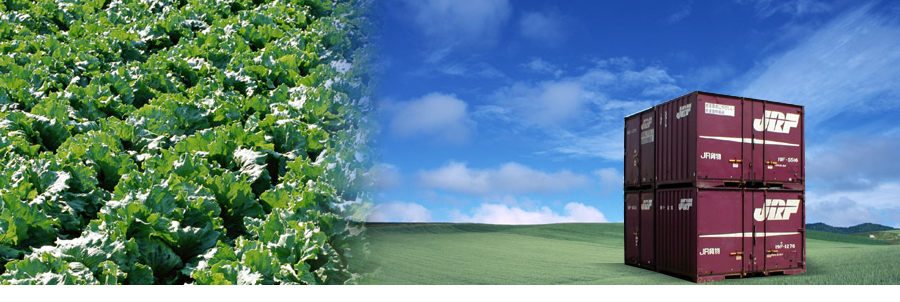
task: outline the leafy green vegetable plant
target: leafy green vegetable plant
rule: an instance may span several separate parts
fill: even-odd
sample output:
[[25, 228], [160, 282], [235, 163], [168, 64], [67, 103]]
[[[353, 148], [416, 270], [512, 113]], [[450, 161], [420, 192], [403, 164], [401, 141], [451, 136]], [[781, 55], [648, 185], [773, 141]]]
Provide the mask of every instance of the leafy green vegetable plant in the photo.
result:
[[369, 2], [360, 0], [8, 0], [0, 2], [0, 107], [0, 283], [9, 284], [351, 284], [364, 275], [354, 264], [367, 254], [363, 224], [349, 216], [366, 207], [370, 133], [367, 118], [372, 109], [367, 96], [370, 89]]

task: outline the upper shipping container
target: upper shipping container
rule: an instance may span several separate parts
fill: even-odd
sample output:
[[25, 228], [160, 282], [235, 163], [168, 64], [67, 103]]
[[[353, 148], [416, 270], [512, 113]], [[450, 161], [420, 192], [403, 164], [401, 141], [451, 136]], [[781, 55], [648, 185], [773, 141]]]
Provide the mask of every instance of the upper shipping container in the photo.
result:
[[625, 189], [645, 188], [649, 186], [668, 187], [687, 185], [710, 188], [715, 187], [770, 187], [798, 190], [804, 190], [804, 127], [802, 106], [697, 91], [658, 105], [652, 108], [625, 118]]

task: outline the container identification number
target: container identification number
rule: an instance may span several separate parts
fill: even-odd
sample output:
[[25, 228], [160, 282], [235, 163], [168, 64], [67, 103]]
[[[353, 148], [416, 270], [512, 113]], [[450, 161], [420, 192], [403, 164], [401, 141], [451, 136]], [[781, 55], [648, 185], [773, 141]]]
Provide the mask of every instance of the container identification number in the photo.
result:
[[780, 244], [775, 245], [775, 249], [795, 249], [796, 247], [796, 245], [791, 243], [785, 244], [782, 242], [778, 243]]

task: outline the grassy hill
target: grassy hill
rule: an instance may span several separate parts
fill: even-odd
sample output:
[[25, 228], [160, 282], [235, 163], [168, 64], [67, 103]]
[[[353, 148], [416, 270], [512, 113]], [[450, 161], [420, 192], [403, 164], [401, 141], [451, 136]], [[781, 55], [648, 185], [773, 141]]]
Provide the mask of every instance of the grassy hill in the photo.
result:
[[[629, 266], [623, 264], [623, 223], [604, 223], [600, 224], [562, 224], [517, 226], [470, 224], [414, 224], [400, 225], [382, 224], [368, 228], [371, 252], [369, 264], [376, 272], [371, 282], [375, 284], [694, 284], [683, 279]], [[807, 233], [807, 273], [791, 276], [778, 276], [723, 280], [707, 284], [900, 284], [900, 246], [869, 238], [813, 231]]]
[[869, 223], [865, 223], [850, 227], [835, 227], [821, 222], [819, 223], [807, 224], [806, 227], [807, 230], [812, 230], [832, 233], [841, 234], [854, 234], [870, 232], [875, 232], [896, 230], [895, 228], [882, 225], [878, 224]]

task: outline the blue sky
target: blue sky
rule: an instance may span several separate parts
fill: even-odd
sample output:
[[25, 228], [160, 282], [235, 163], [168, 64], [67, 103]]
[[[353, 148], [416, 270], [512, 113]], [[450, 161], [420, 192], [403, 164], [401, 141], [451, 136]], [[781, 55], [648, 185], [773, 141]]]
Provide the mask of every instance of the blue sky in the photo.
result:
[[900, 227], [900, 43], [900, 3], [844, 1], [621, 1], [379, 0], [379, 86], [375, 98], [379, 108], [379, 123], [376, 208], [369, 221], [468, 222], [515, 224], [623, 221], [622, 183], [623, 117], [643, 109], [696, 90], [806, 105], [807, 221], [843, 226], [872, 222]]

